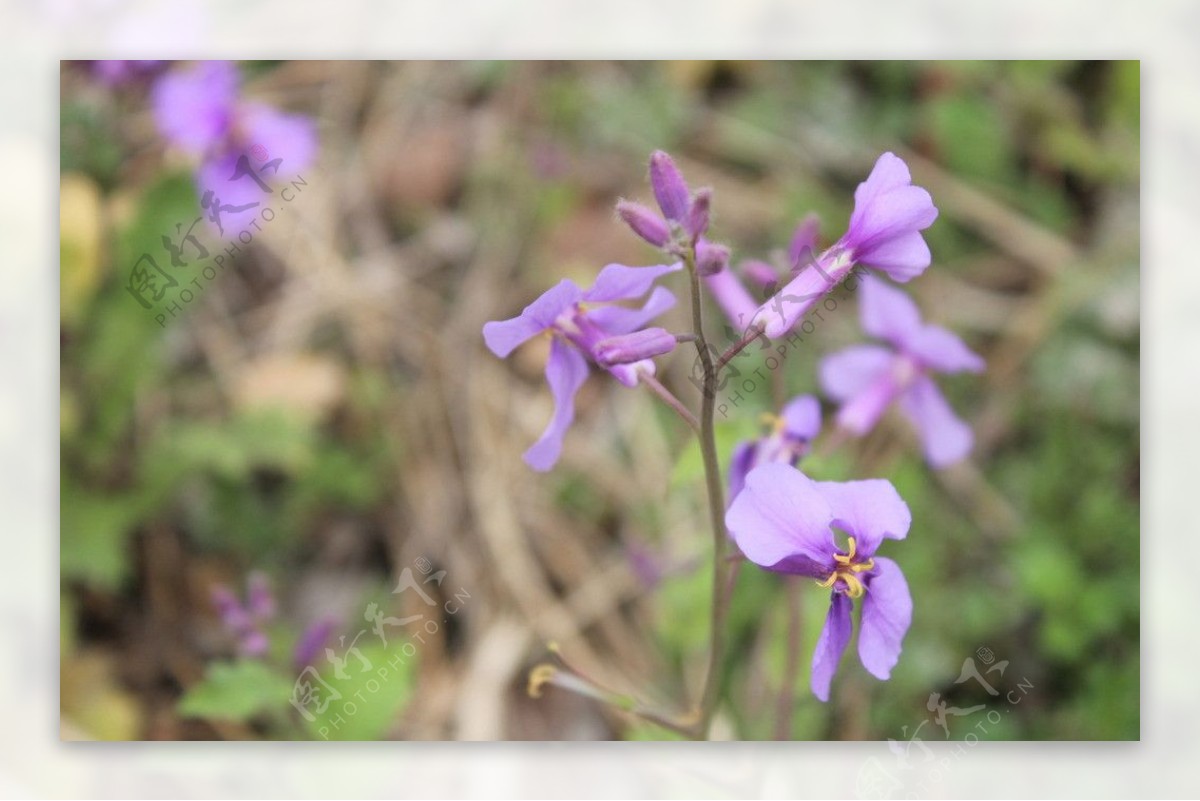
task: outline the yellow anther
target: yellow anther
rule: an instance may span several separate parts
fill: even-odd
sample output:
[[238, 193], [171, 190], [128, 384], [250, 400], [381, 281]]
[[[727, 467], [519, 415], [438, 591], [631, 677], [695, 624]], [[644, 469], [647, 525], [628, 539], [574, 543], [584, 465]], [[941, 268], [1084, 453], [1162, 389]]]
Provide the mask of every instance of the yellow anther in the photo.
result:
[[825, 580], [818, 582], [819, 587], [828, 588], [833, 587], [837, 581], [842, 580], [846, 587], [845, 593], [852, 599], [860, 597], [865, 593], [865, 586], [856, 574], [868, 571], [874, 568], [873, 558], [862, 562], [853, 562], [856, 555], [856, 543], [854, 537], [848, 537], [847, 554], [833, 554], [836, 565], [833, 571]]

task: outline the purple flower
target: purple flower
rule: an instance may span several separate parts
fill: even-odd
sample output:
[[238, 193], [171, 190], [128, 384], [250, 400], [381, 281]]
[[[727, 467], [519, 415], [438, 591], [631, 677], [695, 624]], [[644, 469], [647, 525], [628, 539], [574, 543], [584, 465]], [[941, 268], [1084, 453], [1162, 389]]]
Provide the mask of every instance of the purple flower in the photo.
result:
[[244, 605], [234, 592], [224, 585], [217, 585], [211, 592], [212, 602], [224, 627], [238, 642], [238, 652], [243, 656], [260, 657], [266, 654], [269, 643], [262, 627], [274, 617], [276, 606], [266, 575], [256, 571], [248, 577], [247, 601]]
[[324, 616], [308, 626], [301, 635], [293, 651], [293, 664], [297, 669], [301, 669], [311, 664], [314, 659], [321, 653], [324, 645], [329, 640], [338, 624], [338, 618], [331, 616]]
[[779, 416], [765, 415], [770, 425], [769, 432], [758, 439], [741, 442], [734, 448], [731, 459], [729, 475], [729, 492], [730, 502], [738, 496], [750, 471], [762, 464], [776, 462], [795, 466], [810, 450], [811, 442], [818, 434], [821, 424], [821, 412], [819, 402], [812, 395], [802, 395], [795, 398], [786, 405]]
[[865, 332], [890, 344], [891, 348], [873, 345], [856, 345], [824, 358], [820, 366], [820, 380], [825, 393], [842, 404], [837, 416], [837, 425], [859, 436], [871, 430], [887, 408], [897, 399], [920, 433], [926, 460], [935, 468], [947, 467], [967, 456], [973, 444], [973, 435], [968, 425], [956, 416], [932, 379], [930, 373], [981, 372], [985, 366], [984, 360], [965, 346], [953, 333], [939, 326], [923, 324], [915, 303], [903, 292], [889, 286], [879, 277], [866, 277], [860, 289], [860, 316]]
[[551, 336], [551, 346], [545, 374], [555, 401], [555, 415], [538, 441], [525, 452], [524, 459], [534, 470], [545, 471], [554, 466], [560, 454], [563, 438], [573, 419], [574, 396], [588, 375], [587, 360], [600, 364], [626, 386], [637, 386], [639, 374], [655, 375], [655, 366], [650, 357], [624, 364], [611, 362], [613, 338], [637, 331], [653, 318], [674, 306], [675, 296], [664, 287], [655, 287], [643, 307], [639, 309], [615, 305], [616, 301], [637, 299], [648, 293], [659, 276], [682, 269], [682, 264], [636, 267], [611, 264], [602, 269], [591, 289], [583, 290], [570, 280], [564, 280], [543, 294], [514, 318], [486, 323], [482, 332], [487, 346], [499, 358], [505, 358], [518, 346], [539, 334]]
[[[852, 634], [852, 599], [863, 599], [857, 652], [863, 665], [873, 675], [885, 681], [898, 660], [903, 640], [911, 622], [912, 602], [906, 580], [895, 561], [874, 555], [883, 539], [905, 539], [912, 520], [909, 509], [890, 482], [880, 479], [845, 482], [815, 482], [788, 464], [770, 463], [755, 468], [746, 478], [746, 485], [726, 513], [726, 525], [747, 559], [771, 571], [811, 577], [832, 591], [829, 611], [813, 655], [810, 689], [819, 700], [827, 702], [832, 679]], [[846, 545], [838, 546], [834, 532], [835, 527], [846, 535]]]
[[903, 283], [921, 274], [931, 264], [930, 252], [920, 232], [932, 224], [938, 213], [927, 191], [912, 184], [908, 168], [898, 156], [888, 152], [880, 156], [866, 181], [859, 185], [855, 193], [855, 203], [847, 233], [758, 309], [753, 322], [773, 339], [786, 334], [815, 303], [842, 280], [856, 264], [881, 270], [894, 280]]
[[199, 159], [196, 175], [197, 187], [209, 220], [223, 232], [227, 229], [242, 230], [276, 191], [270, 185], [297, 176], [313, 163], [317, 146], [315, 124], [308, 117], [283, 113], [269, 106], [242, 100], [239, 93], [240, 77], [236, 65], [226, 61], [209, 61], [163, 76], [154, 87], [153, 98], [155, 118], [161, 133], [170, 143]]
[[[747, 332], [761, 305], [732, 270], [722, 269], [714, 272], [703, 273], [706, 287], [727, 317], [736, 332]], [[793, 233], [787, 252], [787, 260], [794, 273], [800, 264], [807, 265], [811, 262], [818, 230], [818, 221], [815, 215], [810, 214], [801, 221]], [[759, 297], [763, 297], [763, 293], [772, 294], [777, 290], [781, 282], [781, 270], [769, 263], [757, 260], [748, 260], [741, 263], [740, 270], [742, 274], [758, 292]]]

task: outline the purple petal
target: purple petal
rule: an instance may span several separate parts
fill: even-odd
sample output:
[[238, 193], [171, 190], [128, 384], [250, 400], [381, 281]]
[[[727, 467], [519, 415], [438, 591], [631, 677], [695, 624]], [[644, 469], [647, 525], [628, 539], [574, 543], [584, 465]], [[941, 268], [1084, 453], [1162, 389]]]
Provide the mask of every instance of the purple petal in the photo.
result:
[[891, 369], [886, 369], [878, 374], [862, 391], [846, 400], [837, 413], [836, 421], [838, 426], [861, 437], [871, 431], [885, 412], [897, 398], [902, 391]]
[[221, 143], [229, 133], [233, 120], [239, 80], [238, 69], [229, 61], [210, 61], [200, 63], [188, 70], [169, 73], [158, 80], [153, 89], [153, 102], [155, 119], [161, 134], [174, 145], [197, 155], [202, 154]]
[[902, 407], [918, 429], [927, 462], [936, 469], [947, 467], [966, 457], [973, 445], [973, 433], [969, 426], [957, 417], [934, 382], [926, 375], [917, 378], [902, 397]]
[[872, 557], [882, 539], [905, 539], [911, 524], [911, 511], [889, 480], [883, 478], [843, 482], [815, 482], [818, 490], [825, 499], [833, 514], [833, 525], [856, 539], [856, 553], [864, 559]]
[[727, 511], [725, 524], [745, 556], [758, 565], [780, 571], [824, 576], [832, 563], [834, 548], [832, 533], [829, 527], [832, 517], [831, 510], [811, 479], [787, 464], [768, 463], [756, 467], [746, 476], [745, 485]]
[[859, 656], [865, 668], [878, 679], [887, 680], [900, 655], [903, 640], [912, 620], [912, 602], [907, 583], [899, 567], [893, 560], [883, 557], [875, 557], [876, 569], [867, 579], [858, 643]]
[[784, 421], [784, 430], [787, 435], [794, 438], [805, 440], [815, 439], [821, 428], [821, 408], [818, 400], [813, 395], [801, 395], [790, 401], [782, 411], [781, 416]]
[[741, 263], [740, 268], [741, 273], [753, 284], [762, 290], [768, 290], [773, 293], [778, 286], [780, 279], [777, 269], [768, 263], [758, 260], [748, 260]]
[[899, 283], [905, 283], [921, 274], [931, 264], [931, 255], [927, 244], [921, 234], [916, 231], [885, 240], [872, 247], [856, 251], [856, 260], [863, 264], [886, 272], [891, 279]]
[[801, 222], [794, 231], [788, 247], [788, 252], [789, 265], [793, 268], [798, 268], [806, 264], [816, 256], [815, 252], [819, 227], [819, 218], [814, 214], [809, 214]]
[[240, 154], [232, 152], [210, 156], [200, 164], [196, 172], [197, 191], [201, 199], [201, 210], [210, 229], [226, 240], [233, 240], [240, 232], [249, 230], [252, 222], [256, 222], [264, 207], [269, 206], [272, 195], [267, 193], [248, 175], [239, 175], [238, 160]]
[[613, 305], [587, 310], [586, 318], [609, 335], [623, 334], [638, 330], [655, 318], [676, 305], [675, 295], [665, 287], [659, 286], [654, 288], [645, 304], [640, 308], [629, 308]]
[[332, 635], [338, 622], [336, 617], [325, 616], [305, 629], [295, 647], [293, 654], [293, 664], [298, 669], [302, 669], [310, 664], [321, 652], [323, 647]]
[[269, 641], [264, 633], [256, 629], [248, 630], [241, 638], [239, 645], [239, 651], [243, 656], [252, 657], [260, 657], [265, 655], [269, 649]]
[[729, 472], [729, 506], [736, 499], [744, 487], [746, 477], [755, 464], [757, 447], [757, 443], [753, 441], [743, 441], [736, 446], [731, 456]]
[[534, 336], [553, 326], [556, 318], [580, 299], [581, 291], [572, 281], [565, 279], [545, 292], [530, 304], [516, 317], [501, 321], [493, 321], [485, 324], [482, 331], [487, 347], [498, 357], [505, 358], [517, 347]]
[[649, 291], [656, 280], [662, 276], [682, 269], [682, 262], [669, 265], [658, 265], [643, 267], [632, 267], [619, 264], [609, 264], [600, 271], [593, 286], [584, 292], [582, 299], [589, 302], [598, 302], [637, 299], [641, 297]]
[[986, 364], [982, 357], [970, 350], [956, 335], [944, 328], [934, 325], [928, 325], [923, 327], [907, 340], [905, 349], [923, 364], [942, 373], [969, 372], [980, 372], [985, 368]]
[[845, 594], [834, 592], [832, 596], [828, 614], [813, 655], [810, 686], [814, 695], [822, 702], [828, 702], [831, 683], [852, 633], [852, 602]]
[[317, 149], [317, 135], [314, 121], [302, 115], [286, 114], [266, 105], [250, 104], [242, 110], [239, 122], [242, 132], [243, 149], [250, 154], [256, 168], [261, 164], [281, 159], [274, 173], [281, 176], [295, 176], [312, 165]]
[[703, 282], [726, 316], [735, 330], [739, 332], [746, 330], [758, 309], [758, 304], [731, 269], [725, 269], [702, 277]]
[[586, 360], [578, 351], [556, 337], [552, 342], [550, 353], [545, 372], [555, 403], [554, 416], [539, 440], [525, 452], [524, 457], [527, 464], [535, 470], [543, 472], [552, 468], [558, 459], [561, 451], [563, 438], [574, 417], [574, 396], [587, 377], [588, 369]]
[[860, 291], [860, 313], [863, 330], [872, 336], [889, 341], [898, 348], [921, 329], [921, 317], [916, 305], [908, 294], [887, 284], [878, 276], [868, 276], [862, 280]]
[[769, 338], [775, 339], [788, 333], [813, 306], [845, 277], [854, 266], [846, 252], [830, 249], [821, 255], [819, 259], [803, 268], [795, 277], [770, 299], [760, 306], [752, 320], [752, 324], [761, 327]]
[[660, 208], [667, 219], [682, 223], [688, 213], [690, 207], [689, 190], [682, 176], [669, 155], [662, 151], [655, 151], [650, 158], [650, 179], [653, 192]]
[[728, 266], [731, 252], [727, 246], [710, 242], [700, 238], [696, 245], [695, 258], [696, 270], [700, 276], [709, 276], [725, 270]]
[[882, 346], [870, 345], [855, 345], [824, 357], [821, 361], [819, 368], [819, 381], [825, 394], [837, 401], [845, 402], [858, 395], [868, 388], [884, 371], [888, 370], [895, 356], [892, 352]]
[[911, 176], [906, 164], [891, 152], [881, 155], [867, 179], [855, 191], [855, 206], [844, 243], [856, 251], [856, 260], [870, 263], [863, 255], [892, 238], [927, 228], [937, 218], [937, 210], [926, 190], [911, 185]]

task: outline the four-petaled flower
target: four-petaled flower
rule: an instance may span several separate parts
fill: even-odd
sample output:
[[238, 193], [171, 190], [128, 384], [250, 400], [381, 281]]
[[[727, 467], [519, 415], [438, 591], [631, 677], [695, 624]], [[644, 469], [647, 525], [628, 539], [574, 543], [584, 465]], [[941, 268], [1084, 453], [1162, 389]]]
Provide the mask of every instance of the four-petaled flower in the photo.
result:
[[923, 324], [917, 307], [905, 293], [888, 285], [875, 275], [864, 279], [860, 291], [860, 313], [862, 326], [865, 332], [890, 344], [892, 349], [875, 345], [856, 345], [823, 358], [819, 373], [823, 391], [842, 404], [836, 419], [839, 426], [859, 436], [871, 430], [888, 406], [897, 400], [920, 432], [925, 458], [934, 469], [948, 466], [967, 456], [974, 442], [970, 427], [956, 416], [929, 373], [979, 372], [985, 368], [984, 360], [965, 346], [959, 338], [941, 326]]
[[[770, 571], [814, 578], [820, 586], [832, 589], [829, 611], [812, 659], [811, 690], [818, 699], [827, 702], [832, 679], [852, 633], [852, 599], [863, 599], [857, 652], [863, 665], [873, 675], [885, 681], [898, 660], [904, 637], [911, 623], [912, 602], [905, 579], [896, 562], [875, 554], [883, 539], [905, 539], [911, 522], [911, 513], [890, 482], [880, 479], [844, 482], [816, 482], [787, 464], [771, 463], [754, 468], [726, 515], [726, 524], [735, 542], [749, 560]], [[838, 545], [835, 528], [846, 535], [845, 545]]]
[[896, 281], [904, 283], [921, 274], [931, 263], [930, 251], [920, 232], [932, 224], [938, 213], [927, 190], [912, 185], [910, 172], [903, 160], [889, 152], [880, 156], [866, 181], [857, 186], [854, 207], [846, 233], [757, 310], [751, 324], [762, 329], [769, 338], [777, 338], [787, 333], [825, 294], [831, 290], [858, 264], [880, 270]]
[[778, 416], [771, 414], [764, 415], [769, 426], [767, 433], [758, 439], [740, 442], [734, 449], [731, 458], [729, 476], [729, 494], [730, 502], [735, 499], [744, 486], [746, 476], [756, 467], [762, 464], [777, 462], [795, 466], [810, 450], [812, 440], [816, 438], [821, 426], [821, 412], [819, 402], [812, 395], [801, 395], [789, 402]]
[[[638, 345], [623, 336], [640, 330], [647, 322], [675, 305], [675, 296], [664, 287], [656, 287], [641, 309], [613, 305], [617, 301], [638, 299], [645, 295], [662, 275], [682, 269], [682, 264], [636, 267], [611, 264], [602, 269], [591, 289], [583, 290], [570, 280], [564, 280], [544, 293], [514, 318], [486, 323], [482, 333], [488, 348], [500, 358], [505, 358], [518, 346], [541, 333], [551, 337], [550, 354], [544, 371], [555, 401], [554, 416], [539, 440], [525, 452], [524, 459], [534, 470], [545, 471], [553, 467], [560, 455], [563, 438], [574, 417], [574, 396], [588, 375], [587, 360], [600, 365], [626, 386], [637, 386], [640, 374], [655, 375], [655, 364], [649, 357], [626, 362], [620, 356], [630, 357]], [[662, 353], [661, 335], [647, 337], [655, 352]], [[618, 336], [617, 346], [611, 341]]]

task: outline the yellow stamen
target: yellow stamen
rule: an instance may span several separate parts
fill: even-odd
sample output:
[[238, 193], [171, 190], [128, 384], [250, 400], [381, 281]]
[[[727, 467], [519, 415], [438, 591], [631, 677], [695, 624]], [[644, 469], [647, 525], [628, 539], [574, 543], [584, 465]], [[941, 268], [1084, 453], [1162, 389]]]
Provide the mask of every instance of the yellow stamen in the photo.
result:
[[861, 597], [865, 591], [865, 586], [856, 574], [868, 571], [874, 568], [873, 558], [862, 562], [854, 562], [856, 551], [856, 542], [854, 537], [848, 537], [847, 554], [834, 554], [836, 566], [833, 571], [825, 580], [818, 582], [819, 587], [828, 588], [833, 587], [839, 579], [846, 584], [846, 594], [853, 599]]
[[760, 416], [760, 422], [764, 427], [768, 428], [771, 433], [778, 434], [782, 433], [785, 428], [785, 422], [783, 418], [777, 415], [767, 412], [763, 412]]

